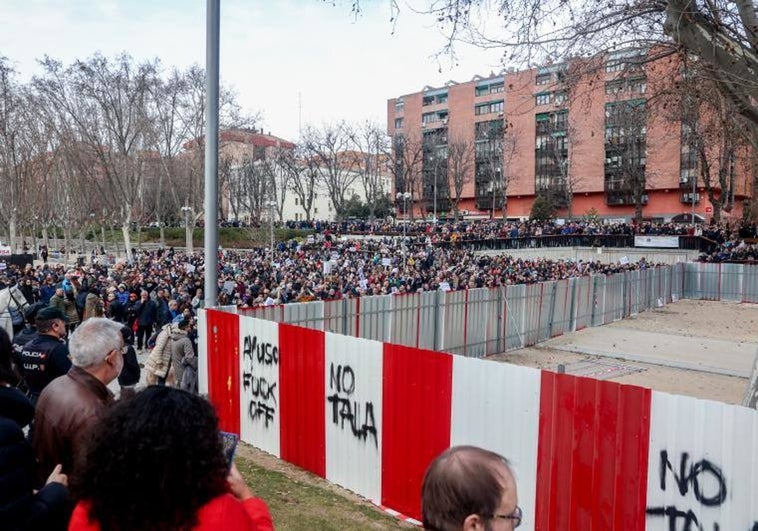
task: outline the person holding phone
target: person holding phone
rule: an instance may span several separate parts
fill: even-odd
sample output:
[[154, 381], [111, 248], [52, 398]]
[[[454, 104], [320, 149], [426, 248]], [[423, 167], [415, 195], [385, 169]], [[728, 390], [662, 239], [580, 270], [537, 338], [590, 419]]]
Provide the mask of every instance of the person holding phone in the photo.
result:
[[274, 530], [273, 522], [265, 501], [254, 496], [234, 464], [230, 464], [224, 451], [216, 414], [212, 406], [202, 398], [178, 389], [162, 386], [151, 386], [132, 398], [116, 403], [91, 433], [70, 481], [72, 495], [79, 500], [69, 526], [69, 531], [187, 529], [200, 531], [221, 529], [259, 531]]

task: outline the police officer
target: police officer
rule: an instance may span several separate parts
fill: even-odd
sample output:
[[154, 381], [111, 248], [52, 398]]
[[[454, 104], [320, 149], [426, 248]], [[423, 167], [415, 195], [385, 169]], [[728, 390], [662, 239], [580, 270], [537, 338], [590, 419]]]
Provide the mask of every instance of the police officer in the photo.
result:
[[38, 336], [36, 325], [36, 317], [39, 310], [47, 306], [48, 305], [38, 302], [37, 303], [31, 304], [24, 310], [24, 315], [26, 322], [24, 328], [14, 336], [12, 341], [14, 356], [14, 362], [18, 363], [20, 354], [24, 346], [30, 341]]
[[19, 357], [19, 367], [28, 387], [31, 400], [35, 404], [42, 390], [54, 379], [67, 373], [71, 366], [68, 348], [64, 340], [67, 334], [66, 325], [66, 316], [60, 309], [49, 306], [38, 310], [36, 318], [38, 337], [28, 342], [23, 348]]

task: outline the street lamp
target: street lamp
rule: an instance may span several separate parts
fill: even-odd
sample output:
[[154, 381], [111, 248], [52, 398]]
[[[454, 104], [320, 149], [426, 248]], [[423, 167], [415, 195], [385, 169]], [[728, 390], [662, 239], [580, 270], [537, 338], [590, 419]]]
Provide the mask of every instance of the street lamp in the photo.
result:
[[407, 226], [407, 202], [412, 196], [410, 192], [398, 192], [396, 195], [397, 200], [403, 200], [403, 209], [405, 221], [403, 227], [403, 237], [402, 248], [403, 261], [404, 265], [405, 263], [406, 250], [405, 245]]
[[191, 211], [190, 207], [185, 205], [180, 208], [184, 215], [185, 235], [185, 251], [189, 254], [193, 252], [192, 238], [192, 234], [189, 225], [189, 215]]

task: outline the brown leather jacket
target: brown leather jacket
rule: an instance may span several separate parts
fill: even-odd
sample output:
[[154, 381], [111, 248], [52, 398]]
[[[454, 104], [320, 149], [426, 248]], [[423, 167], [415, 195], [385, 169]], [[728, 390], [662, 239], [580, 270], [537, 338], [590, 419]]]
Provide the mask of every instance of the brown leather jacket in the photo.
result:
[[71, 474], [77, 454], [80, 450], [88, 428], [93, 424], [113, 400], [113, 394], [104, 384], [82, 368], [73, 366], [66, 375], [56, 378], [42, 392], [36, 406], [33, 445], [38, 462], [38, 479], [43, 482], [58, 463], [62, 464], [64, 473]]

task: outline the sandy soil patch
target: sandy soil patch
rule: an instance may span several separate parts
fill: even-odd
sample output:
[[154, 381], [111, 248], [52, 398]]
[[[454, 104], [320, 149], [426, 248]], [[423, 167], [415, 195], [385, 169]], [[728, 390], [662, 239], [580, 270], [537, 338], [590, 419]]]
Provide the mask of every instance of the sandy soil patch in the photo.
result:
[[[696, 338], [733, 341], [752, 355], [758, 350], [758, 305], [705, 301], [683, 300], [663, 308], [642, 313], [637, 316], [607, 326], [590, 329], [594, 335], [607, 329], [609, 337], [618, 335], [618, 328], [633, 329], [637, 332]], [[720, 375], [701, 371], [666, 367], [659, 365], [614, 359], [613, 362], [630, 369], [619, 375], [602, 373], [602, 366], [598, 370], [598, 377], [621, 383], [636, 385], [660, 391], [735, 404], [741, 403], [748, 381], [744, 378]], [[551, 344], [566, 343], [566, 335], [536, 346], [493, 356], [491, 359], [548, 370], [556, 371], [559, 364], [567, 365], [567, 372], [571, 372], [572, 364], [596, 360], [607, 361], [611, 358], [584, 355], [551, 348]], [[583, 330], [570, 335], [573, 343], [581, 343]], [[713, 352], [714, 362], [718, 360], [719, 352]], [[682, 360], [687, 360], [686, 353], [680, 354]]]

